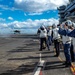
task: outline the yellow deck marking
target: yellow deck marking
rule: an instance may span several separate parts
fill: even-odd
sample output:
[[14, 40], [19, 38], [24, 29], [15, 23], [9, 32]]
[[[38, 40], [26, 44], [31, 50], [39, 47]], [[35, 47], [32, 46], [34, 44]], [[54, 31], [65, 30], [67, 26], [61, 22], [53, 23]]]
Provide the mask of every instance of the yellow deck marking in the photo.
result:
[[[73, 74], [74, 75], [75, 75], [75, 66], [72, 62], [72, 66], [70, 68]], [[58, 59], [62, 62], [64, 61], [60, 58], [62, 57], [58, 57]], [[56, 54], [55, 49], [54, 50], [54, 54]]]
[[59, 56], [58, 59], [62, 62], [63, 61]]

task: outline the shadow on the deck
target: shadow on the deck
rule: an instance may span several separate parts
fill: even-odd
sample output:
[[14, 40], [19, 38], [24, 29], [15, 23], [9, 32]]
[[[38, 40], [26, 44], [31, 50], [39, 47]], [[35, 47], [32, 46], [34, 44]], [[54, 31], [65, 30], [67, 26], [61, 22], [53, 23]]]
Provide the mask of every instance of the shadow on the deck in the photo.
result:
[[7, 51], [12, 53], [17, 52], [33, 52], [37, 50], [38, 52], [39, 47], [38, 49], [34, 48], [28, 48], [24, 49], [14, 49], [10, 51]]
[[55, 62], [48, 62], [47, 61], [46, 66], [44, 70], [45, 70], [58, 69], [65, 68], [65, 65], [62, 65], [62, 62], [58, 61], [53, 61]]
[[[23, 60], [34, 59], [39, 59], [41, 57], [37, 56], [27, 56], [29, 57], [21, 58], [10, 58], [7, 60]], [[42, 56], [42, 58], [48, 58], [53, 57], [55, 56]]]
[[28, 73], [32, 73], [37, 64], [37, 62], [33, 63], [32, 62], [28, 65], [25, 65], [23, 64], [17, 68], [13, 70], [8, 70], [4, 73], [0, 74], [1, 75], [20, 75], [24, 74], [28, 75]]
[[[12, 51], [7, 51], [12, 53], [17, 52], [31, 52], [38, 51], [39, 50], [39, 46], [35, 46], [36, 44], [31, 43], [29, 46], [29, 44], [26, 46], [18, 47], [15, 49], [10, 50]], [[32, 47], [32, 45], [33, 45], [33, 46]]]
[[[52, 51], [41, 52], [43, 54], [47, 54], [56, 52], [53, 50], [54, 51], [50, 50]], [[63, 52], [63, 50], [60, 50], [60, 52]]]

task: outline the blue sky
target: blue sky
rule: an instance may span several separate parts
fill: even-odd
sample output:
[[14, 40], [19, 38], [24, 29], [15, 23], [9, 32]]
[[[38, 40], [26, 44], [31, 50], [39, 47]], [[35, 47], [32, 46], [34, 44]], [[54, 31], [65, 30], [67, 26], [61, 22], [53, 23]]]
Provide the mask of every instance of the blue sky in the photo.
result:
[[58, 24], [59, 17], [58, 14], [57, 7], [62, 6], [60, 5], [65, 5], [70, 1], [66, 0], [55, 0], [57, 1], [53, 0], [0, 0], [0, 32], [3, 33], [3, 31], [10, 32], [10, 33], [13, 32], [14, 29], [18, 29], [23, 31], [21, 32], [30, 33], [36, 33], [37, 29], [42, 25], [49, 26], [47, 25], [51, 25], [55, 23]]

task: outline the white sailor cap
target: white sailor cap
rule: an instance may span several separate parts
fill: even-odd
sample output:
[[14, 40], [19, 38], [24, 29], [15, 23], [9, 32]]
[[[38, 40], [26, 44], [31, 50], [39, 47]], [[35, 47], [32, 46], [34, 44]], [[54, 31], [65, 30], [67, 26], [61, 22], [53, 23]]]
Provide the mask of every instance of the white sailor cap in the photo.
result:
[[54, 24], [52, 25], [54, 29], [55, 28], [58, 27]]
[[66, 23], [68, 26], [72, 26], [72, 21], [71, 20], [67, 20]]
[[45, 28], [44, 24], [43, 26], [42, 24], [40, 28]]

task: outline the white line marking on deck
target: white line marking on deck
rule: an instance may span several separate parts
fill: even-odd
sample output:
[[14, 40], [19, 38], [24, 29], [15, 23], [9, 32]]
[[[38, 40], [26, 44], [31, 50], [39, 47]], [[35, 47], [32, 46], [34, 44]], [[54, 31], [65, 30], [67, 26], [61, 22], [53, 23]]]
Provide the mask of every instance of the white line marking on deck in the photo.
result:
[[41, 52], [40, 55], [40, 63], [42, 59], [41, 58]]
[[43, 60], [42, 60], [41, 56], [42, 56], [40, 52], [39, 57], [40, 55], [39, 64], [38, 62], [37, 68], [34, 74], [35, 75], [40, 75], [40, 73], [42, 69], [44, 66], [45, 61]]
[[39, 67], [35, 73], [34, 75], [39, 75], [41, 70], [41, 67]]

